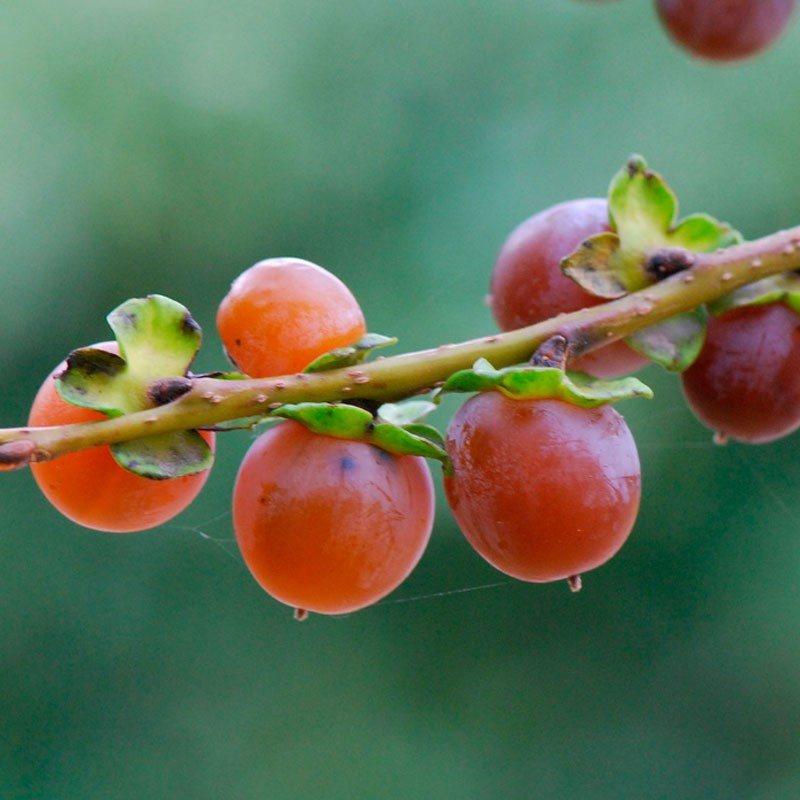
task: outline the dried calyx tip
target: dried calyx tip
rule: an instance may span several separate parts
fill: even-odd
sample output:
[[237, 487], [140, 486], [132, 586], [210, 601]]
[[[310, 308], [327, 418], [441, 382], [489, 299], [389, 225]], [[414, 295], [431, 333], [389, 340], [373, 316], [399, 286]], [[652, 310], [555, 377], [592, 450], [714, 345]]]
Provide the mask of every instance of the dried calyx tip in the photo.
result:
[[563, 368], [566, 363], [567, 355], [568, 342], [566, 337], [562, 335], [556, 335], [541, 343], [531, 358], [531, 365], [539, 367], [552, 367]]
[[692, 267], [695, 262], [695, 256], [689, 252], [679, 249], [664, 249], [652, 254], [646, 263], [645, 269], [657, 282], [676, 273], [684, 271]]
[[0, 444], [0, 470], [12, 470], [21, 468], [26, 466], [32, 462], [36, 449], [35, 444], [31, 441], [27, 440], [17, 440]]
[[189, 391], [192, 386], [192, 382], [189, 378], [181, 377], [172, 377], [157, 380], [152, 383], [148, 390], [149, 397], [154, 404], [158, 406], [167, 404], [175, 400]]

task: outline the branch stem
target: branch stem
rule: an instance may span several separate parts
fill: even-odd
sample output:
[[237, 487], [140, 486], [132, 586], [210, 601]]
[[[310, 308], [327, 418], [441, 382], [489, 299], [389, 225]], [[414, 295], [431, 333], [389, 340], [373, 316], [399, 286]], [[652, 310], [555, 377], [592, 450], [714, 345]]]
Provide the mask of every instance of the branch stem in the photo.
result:
[[376, 360], [357, 367], [264, 379], [228, 380], [206, 377], [193, 378], [189, 390], [170, 403], [119, 417], [55, 427], [0, 429], [0, 469], [13, 469], [94, 446], [110, 444], [174, 430], [212, 427], [228, 421], [264, 415], [279, 404], [363, 399], [381, 402], [396, 401], [428, 392], [458, 370], [469, 368], [481, 356], [498, 368], [527, 361], [542, 342], [556, 335], [566, 338], [571, 359], [722, 296], [746, 284], [777, 273], [800, 268], [800, 226], [709, 254], [686, 253], [684, 260], [692, 266], [649, 287], [610, 302], [558, 316], [526, 328]]

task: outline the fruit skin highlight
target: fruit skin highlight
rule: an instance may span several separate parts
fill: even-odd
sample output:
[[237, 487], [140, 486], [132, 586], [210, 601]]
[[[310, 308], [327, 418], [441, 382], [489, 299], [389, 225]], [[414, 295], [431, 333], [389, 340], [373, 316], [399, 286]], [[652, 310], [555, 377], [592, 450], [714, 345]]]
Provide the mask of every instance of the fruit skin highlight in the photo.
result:
[[705, 342], [698, 358], [681, 376], [682, 387], [688, 404], [698, 419], [722, 438], [731, 438], [748, 443], [764, 443], [783, 437], [800, 427], [800, 315], [781, 302], [762, 305], [750, 305], [732, 309], [709, 319]]
[[[144, 478], [121, 467], [114, 459], [108, 446], [101, 446], [65, 455], [51, 461], [31, 463], [31, 470], [40, 489], [54, 507], [73, 522], [88, 528], [108, 532], [123, 533], [140, 531], [156, 527], [177, 516], [196, 498], [208, 478], [209, 470], [193, 475], [163, 480]], [[74, 405], [62, 399], [56, 389], [55, 378], [67, 366], [63, 362], [44, 381], [33, 402], [28, 422], [29, 426], [52, 426], [106, 419], [105, 415], [97, 411]], [[105, 342], [91, 346], [118, 354], [117, 342]], [[213, 450], [215, 443], [214, 432], [200, 431]]]
[[544, 582], [575, 577], [606, 562], [622, 547], [635, 522], [641, 494], [641, 472], [635, 442], [622, 416], [608, 404], [588, 409], [559, 400], [511, 399], [494, 390], [473, 396], [459, 409], [448, 428], [446, 445], [454, 470], [443, 479], [448, 501], [461, 530], [477, 552], [500, 571], [525, 581]]
[[354, 343], [366, 333], [365, 320], [357, 301], [344, 283], [322, 267], [298, 258], [271, 258], [257, 263], [238, 276], [218, 308], [217, 325], [226, 353], [239, 370], [252, 377], [266, 377], [296, 373], [303, 370], [310, 362], [328, 351]]
[[[506, 331], [524, 327], [564, 313], [600, 304], [608, 300], [588, 293], [560, 271], [560, 261], [570, 254], [588, 237], [609, 230], [607, 200], [599, 198], [584, 198], [557, 204], [527, 219], [514, 229], [504, 243], [495, 262], [490, 281], [489, 305], [500, 329]], [[648, 364], [648, 359], [619, 340], [569, 363], [569, 368], [586, 372], [600, 378], [612, 378], [632, 372]]]
[[429, 540], [434, 518], [434, 489], [426, 460], [413, 456], [396, 456], [369, 444], [315, 434], [295, 421], [282, 421], [256, 439], [241, 464], [234, 489], [233, 514], [235, 532], [241, 553], [254, 578], [272, 597], [299, 610], [328, 614], [344, 614], [374, 604], [402, 583], [420, 559]]

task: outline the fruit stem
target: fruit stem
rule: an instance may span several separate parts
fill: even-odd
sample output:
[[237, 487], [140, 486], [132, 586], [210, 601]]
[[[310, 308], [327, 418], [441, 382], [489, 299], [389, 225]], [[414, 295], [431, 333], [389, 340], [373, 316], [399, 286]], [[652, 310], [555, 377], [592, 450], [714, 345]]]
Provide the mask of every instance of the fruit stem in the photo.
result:
[[120, 442], [169, 431], [210, 427], [234, 420], [261, 417], [284, 403], [354, 401], [390, 402], [428, 393], [458, 370], [470, 368], [479, 357], [487, 358], [497, 369], [527, 361], [542, 343], [553, 337], [564, 337], [568, 344], [568, 355], [571, 359], [725, 295], [742, 286], [776, 273], [800, 268], [800, 226], [705, 255], [673, 250], [653, 253], [649, 260], [655, 269], [664, 264], [682, 266], [654, 285], [609, 302], [552, 318], [526, 328], [376, 360], [360, 366], [357, 383], [348, 368], [263, 379], [228, 380], [197, 376], [185, 392], [183, 380], [174, 400], [157, 407], [99, 421], [40, 428], [24, 427], [0, 429], [0, 470], [10, 470], [86, 448]]

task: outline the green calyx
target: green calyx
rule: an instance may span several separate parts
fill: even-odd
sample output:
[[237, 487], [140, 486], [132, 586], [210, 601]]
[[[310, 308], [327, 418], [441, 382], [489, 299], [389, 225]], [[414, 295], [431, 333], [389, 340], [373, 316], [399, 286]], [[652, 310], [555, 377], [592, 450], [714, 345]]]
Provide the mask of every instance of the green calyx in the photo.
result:
[[[674, 193], [659, 174], [650, 170], [642, 157], [633, 155], [612, 180], [608, 191], [609, 223], [612, 230], [590, 237], [561, 262], [562, 272], [595, 296], [613, 299], [644, 288], [676, 272], [691, 268], [693, 252], [709, 252], [741, 242], [742, 238], [738, 231], [706, 214], [695, 214], [678, 220], [678, 204]], [[631, 347], [672, 372], [685, 370], [697, 357], [705, 337], [705, 314], [699, 310], [679, 315], [667, 321], [638, 332], [625, 340]]]
[[[659, 174], [649, 170], [643, 157], [634, 155], [612, 180], [608, 191], [609, 225], [612, 230], [588, 238], [580, 247], [561, 262], [562, 271], [587, 291], [601, 297], [613, 299], [648, 286], [665, 276], [650, 260], [662, 251], [677, 250], [695, 252], [708, 252], [740, 242], [742, 236], [729, 226], [705, 214], [695, 214], [681, 220], [677, 218], [678, 204], [674, 193]], [[676, 265], [674, 270], [688, 266]]]
[[[56, 388], [62, 398], [70, 403], [102, 412], [113, 417], [154, 407], [176, 398], [189, 388], [188, 371], [199, 349], [202, 337], [201, 329], [184, 306], [164, 296], [152, 295], [126, 301], [106, 317], [116, 338], [119, 354], [96, 348], [82, 348], [69, 353], [66, 369], [57, 377]], [[214, 454], [197, 431], [178, 431], [111, 445], [111, 452], [120, 465], [142, 476], [155, 479], [173, 478], [197, 473], [210, 468]]]
[[796, 272], [792, 271], [768, 277], [756, 282], [746, 285], [708, 305], [707, 309], [713, 316], [717, 316], [727, 311], [744, 306], [755, 305], [764, 305], [776, 302], [783, 302], [800, 315], [800, 275]]
[[310, 403], [286, 404], [272, 412], [271, 416], [290, 419], [301, 423], [314, 433], [371, 444], [396, 455], [413, 455], [436, 459], [446, 464], [448, 459], [441, 433], [434, 427], [419, 422], [437, 406], [429, 401], [410, 401], [402, 404], [387, 403], [379, 407], [376, 416], [360, 407], [344, 403]]
[[699, 354], [705, 339], [707, 323], [706, 313], [701, 307], [692, 311], [677, 315], [661, 323], [640, 330], [625, 339], [627, 344], [667, 370], [675, 372], [683, 372], [692, 364]]
[[596, 379], [582, 373], [566, 372], [559, 367], [515, 366], [497, 370], [486, 359], [479, 359], [472, 368], [454, 373], [441, 387], [440, 392], [478, 392], [496, 390], [513, 399], [558, 399], [582, 407], [589, 408], [635, 397], [651, 398], [653, 394], [651, 389], [638, 379], [633, 377], [611, 380]]
[[318, 357], [305, 368], [304, 372], [311, 373], [355, 366], [363, 362], [377, 349], [396, 344], [398, 339], [374, 333], [367, 333], [360, 339], [350, 346], [335, 349]]

